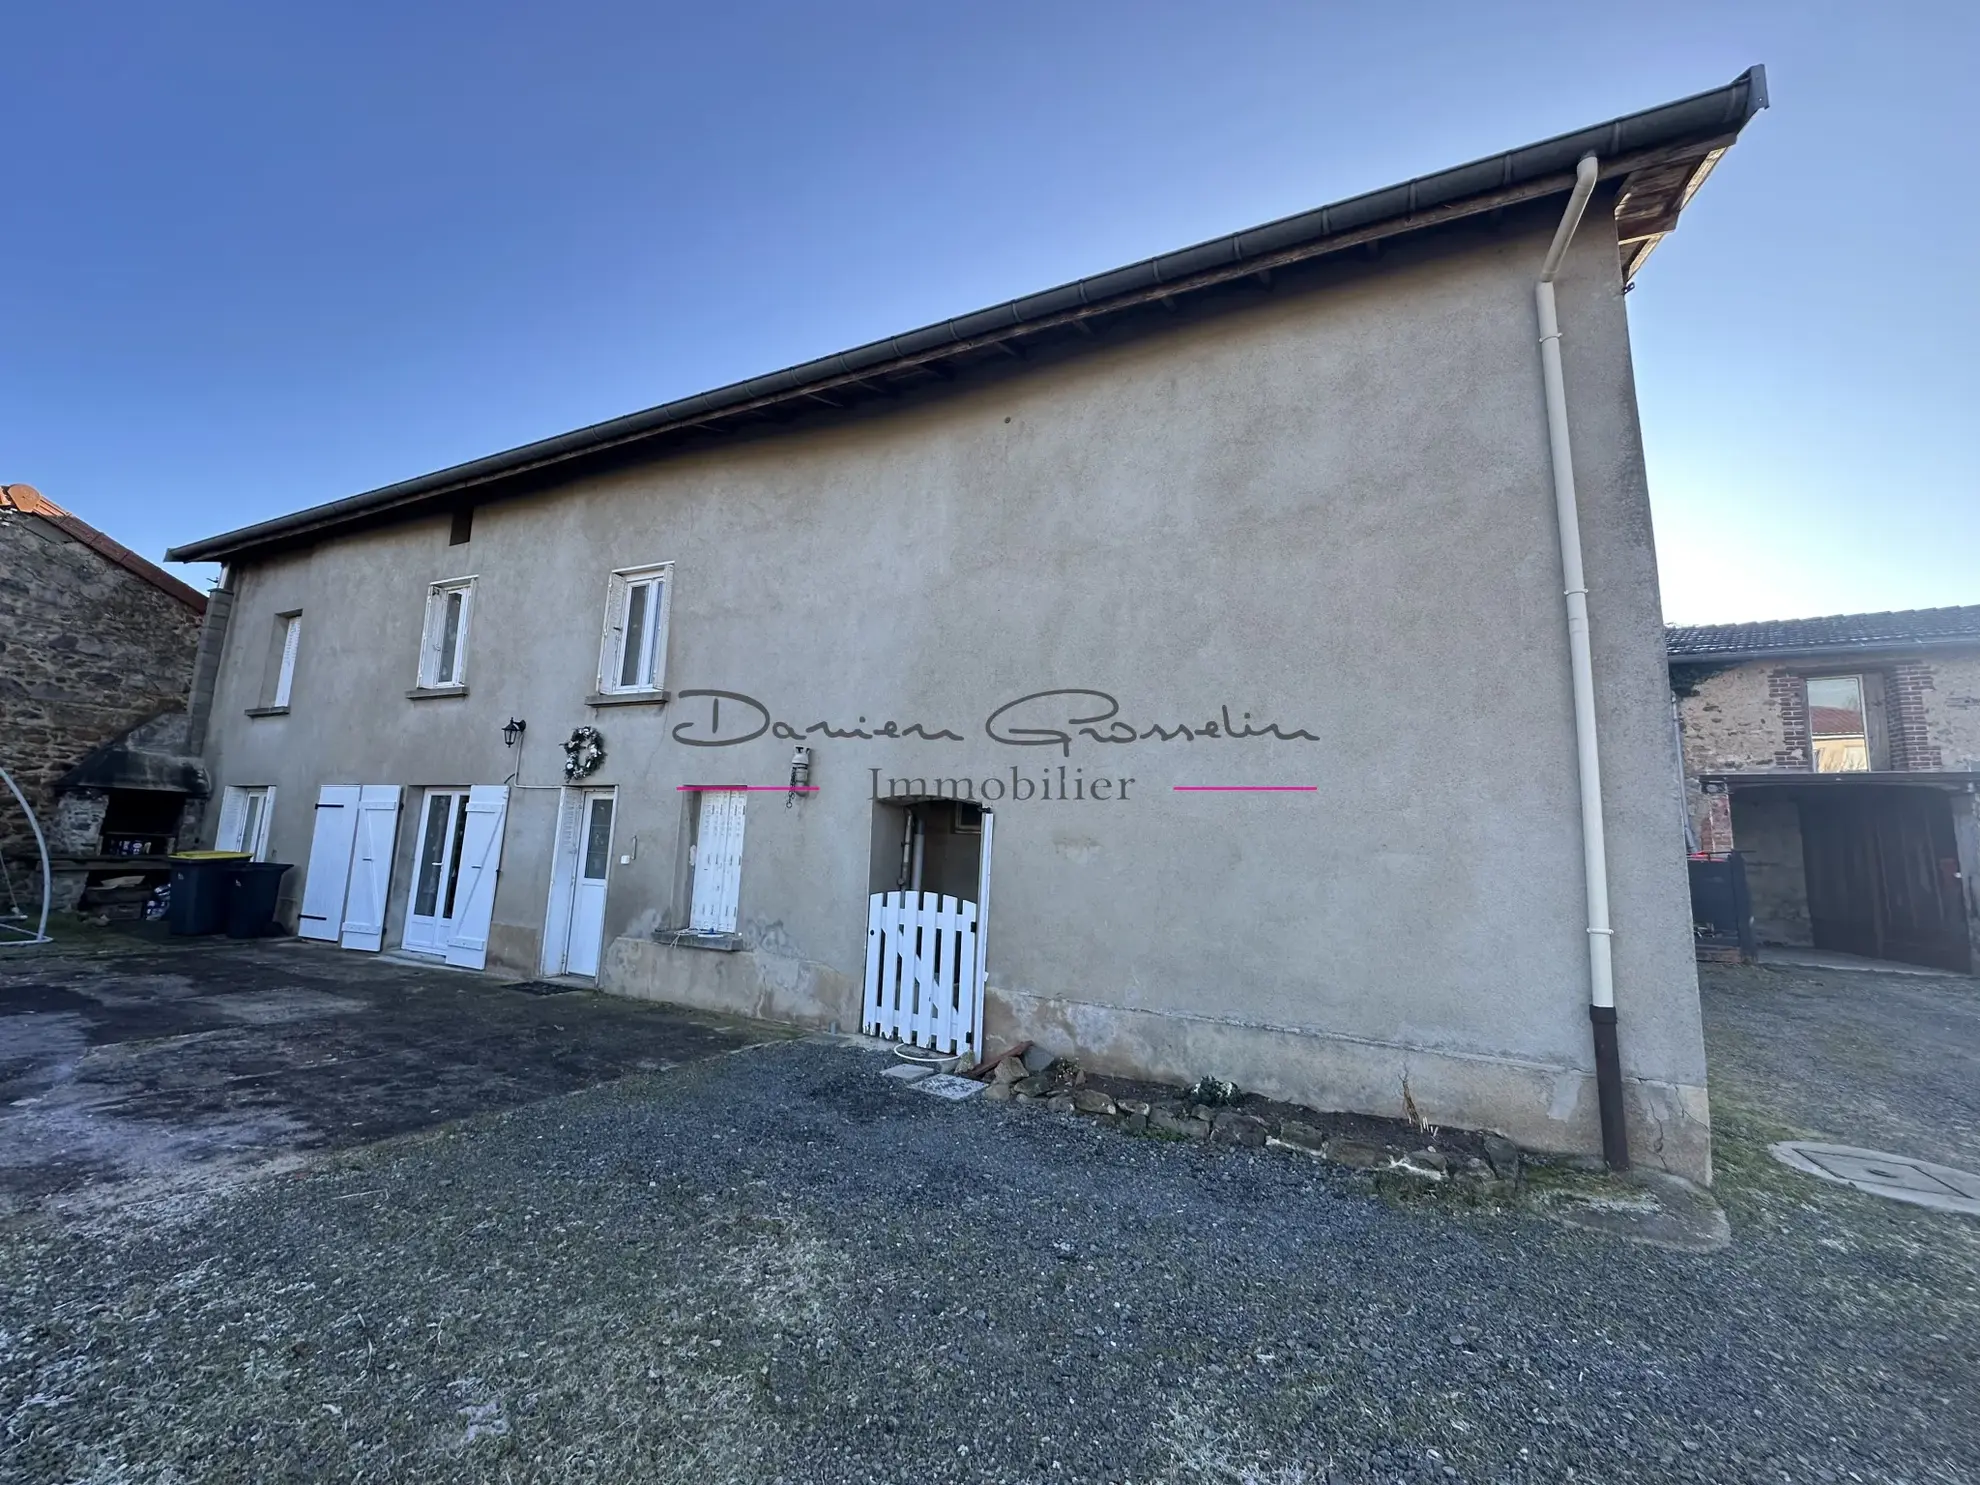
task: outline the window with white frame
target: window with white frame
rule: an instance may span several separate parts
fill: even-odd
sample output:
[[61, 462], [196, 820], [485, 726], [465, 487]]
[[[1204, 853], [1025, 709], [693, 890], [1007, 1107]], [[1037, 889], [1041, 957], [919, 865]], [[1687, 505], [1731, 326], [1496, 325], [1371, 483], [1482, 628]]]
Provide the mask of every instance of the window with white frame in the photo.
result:
[[275, 793], [273, 786], [229, 786], [224, 790], [214, 848], [218, 850], [247, 852], [256, 861], [267, 859], [268, 839]]
[[598, 680], [600, 693], [617, 695], [659, 692], [663, 683], [672, 572], [671, 562], [613, 571], [609, 580]]
[[269, 688], [268, 707], [287, 708], [290, 702], [301, 631], [301, 615], [300, 611], [277, 615], [272, 658], [274, 662], [272, 683]]
[[470, 624], [474, 579], [469, 577], [432, 584], [428, 593], [421, 653], [419, 684], [424, 689], [460, 688], [466, 686], [465, 662]]

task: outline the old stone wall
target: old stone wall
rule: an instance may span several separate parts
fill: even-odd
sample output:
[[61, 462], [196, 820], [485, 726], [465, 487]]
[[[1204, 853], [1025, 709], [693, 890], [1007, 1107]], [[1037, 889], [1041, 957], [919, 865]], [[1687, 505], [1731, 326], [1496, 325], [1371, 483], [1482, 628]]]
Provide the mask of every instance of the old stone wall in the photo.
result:
[[[53, 784], [92, 749], [157, 713], [185, 705], [200, 618], [185, 604], [38, 517], [8, 512], [0, 517], [0, 763], [17, 779], [46, 830], [55, 820]], [[33, 852], [32, 837], [9, 798], [0, 809], [0, 853]]]
[[1745, 849], [1721, 796], [1703, 794], [1696, 783], [1701, 773], [1806, 772], [1812, 768], [1806, 697], [1806, 677], [1819, 674], [1862, 674], [1873, 768], [1902, 771], [1980, 768], [1980, 647], [1974, 650], [1840, 660], [1826, 665], [1810, 660], [1758, 661], [1721, 668], [1674, 666], [1689, 809], [1703, 850]]
[[[1929, 663], [1905, 667], [1897, 677], [1897, 693], [1923, 717], [1923, 753], [1937, 761], [1917, 765], [1953, 770], [1980, 770], [1980, 648], [1973, 651], [1934, 657]], [[1914, 668], [1925, 673], [1914, 681], [1910, 673]]]

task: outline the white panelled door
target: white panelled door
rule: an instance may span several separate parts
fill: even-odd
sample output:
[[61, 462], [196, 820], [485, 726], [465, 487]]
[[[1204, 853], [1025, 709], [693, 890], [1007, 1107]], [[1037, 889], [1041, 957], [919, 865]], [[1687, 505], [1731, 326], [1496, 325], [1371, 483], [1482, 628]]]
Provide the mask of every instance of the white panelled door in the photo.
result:
[[617, 795], [614, 789], [566, 789], [561, 798], [550, 894], [546, 912], [541, 971], [547, 975], [565, 974], [593, 976], [598, 972]]
[[615, 809], [615, 793], [609, 791], [585, 791], [582, 802], [583, 823], [576, 863], [565, 972], [576, 975], [595, 976], [599, 968]]
[[347, 887], [363, 790], [357, 785], [324, 785], [320, 790], [300, 912], [299, 936], [336, 942], [344, 920]]
[[508, 799], [508, 785], [475, 785], [468, 791], [457, 852], [458, 892], [445, 952], [448, 965], [484, 969], [498, 875]]
[[396, 785], [363, 785], [360, 794], [349, 884], [342, 923], [341, 946], [347, 949], [374, 951], [381, 950], [400, 803], [400, 788]]
[[745, 791], [738, 789], [704, 790], [699, 793], [699, 826], [695, 848], [693, 888], [689, 929], [699, 933], [733, 933], [737, 927], [741, 851], [743, 844]]

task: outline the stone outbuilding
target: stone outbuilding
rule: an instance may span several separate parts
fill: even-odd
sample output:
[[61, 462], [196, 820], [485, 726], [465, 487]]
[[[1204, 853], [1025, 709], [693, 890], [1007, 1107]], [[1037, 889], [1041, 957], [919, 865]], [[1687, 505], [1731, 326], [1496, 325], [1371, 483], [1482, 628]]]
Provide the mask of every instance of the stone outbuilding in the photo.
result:
[[1980, 613], [1980, 604], [1930, 609], [1670, 629], [1667, 644], [1682, 741], [1692, 846], [1696, 855], [1741, 857], [1756, 935], [1763, 945], [1843, 952], [1968, 972], [1980, 961]]
[[1703, 1045], [1677, 822], [1678, 776], [1624, 292], [1766, 97], [1758, 68], [1723, 87], [715, 390], [177, 548], [175, 559], [225, 562], [226, 621], [204, 757], [222, 792], [215, 839], [267, 832], [270, 857], [292, 863], [285, 921], [322, 942], [878, 1035], [971, 1056], [1027, 1038], [1102, 1072], [1188, 1083], [1207, 1073], [1291, 1103], [1500, 1130], [1532, 1148], [1594, 1151], [1628, 1130], [1634, 1158], [1703, 1179], [1711, 1170]]
[[[186, 805], [206, 794], [205, 777], [188, 731], [186, 707], [206, 597], [25, 484], [0, 485], [0, 761], [25, 793], [55, 856], [55, 908], [79, 906], [131, 910], [164, 871], [156, 860], [172, 849], [181, 837]], [[10, 798], [0, 801], [0, 848], [16, 897], [40, 897], [33, 837]]]

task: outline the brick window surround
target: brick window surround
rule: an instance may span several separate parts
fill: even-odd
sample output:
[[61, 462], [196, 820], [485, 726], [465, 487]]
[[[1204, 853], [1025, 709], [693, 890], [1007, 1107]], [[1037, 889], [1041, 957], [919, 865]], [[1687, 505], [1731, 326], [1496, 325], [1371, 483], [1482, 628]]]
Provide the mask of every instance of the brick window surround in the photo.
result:
[[1936, 690], [1932, 667], [1924, 661], [1899, 661], [1887, 672], [1886, 689], [1890, 760], [1892, 768], [1898, 770], [1936, 770], [1943, 767], [1941, 751], [1929, 737], [1925, 695]]
[[1767, 678], [1769, 702], [1779, 711], [1781, 746], [1772, 756], [1776, 769], [1803, 771], [1812, 769], [1812, 759], [1805, 677], [1786, 668], [1770, 671]]

